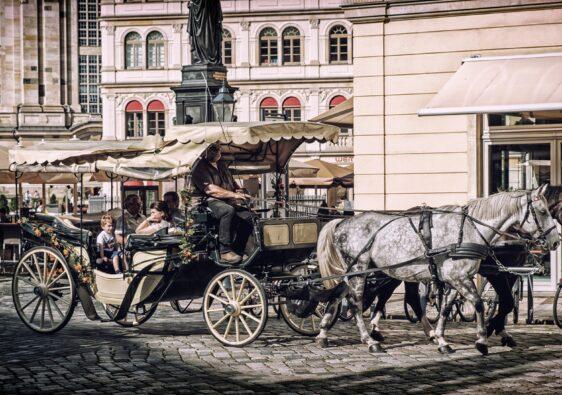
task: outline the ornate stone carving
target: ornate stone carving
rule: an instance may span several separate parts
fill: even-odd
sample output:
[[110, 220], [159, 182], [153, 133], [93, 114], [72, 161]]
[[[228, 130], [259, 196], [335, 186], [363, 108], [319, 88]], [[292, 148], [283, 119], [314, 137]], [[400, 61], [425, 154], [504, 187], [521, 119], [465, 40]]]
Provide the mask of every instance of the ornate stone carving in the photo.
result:
[[318, 29], [320, 21], [315, 17], [313, 17], [309, 19], [309, 22], [312, 29]]
[[106, 30], [107, 34], [110, 35], [114, 35], [115, 31], [115, 26], [113, 25], [105, 25], [101, 27], [105, 30]]
[[116, 105], [119, 107], [121, 107], [123, 103], [126, 98], [126, 95], [119, 95], [118, 97], [117, 95]]
[[243, 31], [248, 31], [250, 27], [250, 22], [248, 21], [244, 21], [240, 22], [241, 27]]
[[181, 32], [183, 28], [183, 24], [173, 24], [173, 32], [175, 33], [179, 33]]

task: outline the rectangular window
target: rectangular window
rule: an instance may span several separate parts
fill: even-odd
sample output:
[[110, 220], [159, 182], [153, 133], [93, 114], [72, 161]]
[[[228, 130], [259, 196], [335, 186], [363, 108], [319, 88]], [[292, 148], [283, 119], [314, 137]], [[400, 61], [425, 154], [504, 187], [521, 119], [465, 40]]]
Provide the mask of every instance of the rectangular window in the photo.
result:
[[223, 44], [223, 63], [226, 65], [232, 65], [232, 41], [230, 40], [226, 40]]
[[98, 84], [99, 80], [99, 65], [101, 62], [101, 56], [97, 55], [79, 55], [79, 62], [79, 102], [81, 106], [82, 112], [92, 113], [96, 114], [101, 112], [101, 99], [99, 93], [99, 88]]
[[99, 24], [100, 0], [78, 0], [78, 8], [80, 12], [78, 14], [78, 28], [79, 46], [101, 46], [101, 38]]
[[274, 108], [261, 108], [260, 113], [260, 119], [261, 121], [265, 121], [267, 117], [278, 115], [278, 109]]
[[[513, 144], [491, 145], [489, 151], [490, 155], [489, 176], [489, 195], [502, 191], [529, 190], [534, 189], [544, 184], [551, 183], [552, 179], [551, 174], [551, 161], [550, 148], [551, 144], [547, 143], [541, 144]], [[535, 285], [538, 281], [550, 280], [551, 270], [554, 267], [551, 264], [551, 254], [547, 254], [544, 258], [544, 266], [545, 270], [544, 274], [534, 276]]]
[[127, 112], [126, 115], [126, 138], [142, 138], [143, 132], [142, 112]]
[[530, 190], [551, 181], [550, 168], [550, 144], [509, 144], [507, 145], [492, 145], [490, 149], [490, 194], [502, 191], [510, 191], [522, 189]]
[[159, 134], [163, 137], [165, 133], [165, 121], [164, 112], [148, 112], [148, 135], [154, 135]]
[[164, 45], [160, 43], [156, 44], [151, 44], [147, 46], [148, 58], [148, 64], [150, 68], [162, 68], [164, 65]]
[[261, 41], [260, 46], [260, 64], [278, 64], [278, 44], [277, 39], [266, 39]]

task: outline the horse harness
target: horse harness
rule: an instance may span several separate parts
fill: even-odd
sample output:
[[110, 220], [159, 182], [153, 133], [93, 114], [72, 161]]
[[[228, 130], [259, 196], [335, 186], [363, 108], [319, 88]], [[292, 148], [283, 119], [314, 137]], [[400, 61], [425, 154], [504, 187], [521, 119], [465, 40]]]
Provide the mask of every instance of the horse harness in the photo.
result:
[[[347, 274], [342, 277], [370, 274], [384, 270], [391, 270], [412, 264], [419, 261], [427, 260], [432, 278], [438, 284], [443, 283], [439, 278], [436, 262], [437, 257], [447, 256], [453, 260], [468, 259], [481, 260], [490, 255], [501, 271], [509, 271], [495, 255], [492, 244], [488, 242], [476, 225], [484, 226], [499, 235], [522, 240], [529, 241], [518, 236], [497, 229], [475, 218], [468, 214], [468, 206], [462, 206], [461, 212], [422, 206], [419, 210], [402, 213], [394, 212], [395, 217], [387, 222], [374, 232], [365, 245], [353, 260], [350, 267], [355, 265], [361, 256], [370, 250], [379, 232], [387, 226], [398, 219], [407, 218], [410, 225], [420, 240], [425, 250], [423, 255], [400, 263], [382, 268], [375, 268]], [[433, 248], [432, 241], [433, 214], [451, 214], [462, 215], [457, 243], [438, 248]], [[557, 228], [554, 225], [545, 231], [538, 220], [530, 192], [527, 192], [527, 206], [525, 215], [522, 224], [531, 215], [540, 233], [536, 240], [543, 242], [548, 234]], [[475, 243], [464, 243], [464, 229], [467, 222], [471, 224], [485, 245]], [[419, 213], [420, 217], [418, 225], [416, 228], [411, 215]], [[323, 280], [341, 277], [341, 274], [322, 278]]]

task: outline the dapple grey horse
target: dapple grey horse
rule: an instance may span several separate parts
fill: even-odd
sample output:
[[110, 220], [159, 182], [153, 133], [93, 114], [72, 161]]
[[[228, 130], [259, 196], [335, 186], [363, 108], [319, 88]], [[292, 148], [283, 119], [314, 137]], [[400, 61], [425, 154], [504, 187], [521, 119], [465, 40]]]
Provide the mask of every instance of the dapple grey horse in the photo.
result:
[[[429, 282], [432, 278], [428, 261], [425, 257], [426, 247], [416, 228], [420, 221], [420, 214], [403, 215], [375, 212], [368, 212], [348, 219], [331, 221], [323, 228], [319, 236], [317, 249], [320, 273], [325, 277], [362, 272], [372, 266], [379, 268], [386, 274], [399, 280], [413, 282]], [[547, 249], [555, 249], [559, 243], [559, 236], [544, 197], [546, 185], [531, 192], [502, 192], [486, 198], [475, 199], [466, 205], [465, 218], [462, 206], [443, 206], [434, 211], [432, 218], [432, 244], [434, 251], [456, 245], [462, 232], [462, 242], [487, 246], [497, 235], [497, 230], [514, 226], [536, 238], [544, 238]], [[452, 291], [445, 295], [435, 333], [441, 353], [454, 352], [444, 338], [445, 321], [452, 304], [458, 292], [475, 306], [477, 318], [477, 350], [486, 356], [488, 349], [482, 302], [472, 279], [479, 269], [480, 259], [466, 258], [453, 260], [447, 253], [434, 256], [438, 278], [452, 287]], [[349, 286], [348, 300], [359, 330], [362, 342], [368, 345], [370, 352], [383, 352], [380, 343], [369, 335], [362, 317], [361, 310], [366, 274], [344, 277]], [[323, 346], [327, 345], [327, 327], [338, 301], [332, 301], [325, 314], [320, 325], [321, 330], [316, 340]], [[338, 281], [332, 278], [325, 281], [326, 286], [334, 286]], [[396, 265], [418, 258], [403, 267]]]

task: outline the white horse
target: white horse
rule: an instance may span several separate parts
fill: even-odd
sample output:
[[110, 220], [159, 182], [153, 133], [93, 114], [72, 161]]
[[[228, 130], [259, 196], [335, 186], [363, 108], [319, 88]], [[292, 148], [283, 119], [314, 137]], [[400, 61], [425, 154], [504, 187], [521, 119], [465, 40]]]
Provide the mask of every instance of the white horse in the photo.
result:
[[[499, 230], [513, 226], [543, 241], [548, 250], [557, 248], [560, 240], [554, 221], [549, 212], [544, 195], [546, 185], [532, 191], [504, 192], [471, 201], [464, 208], [460, 206], [445, 206], [431, 210], [431, 236], [429, 243], [418, 230], [425, 221], [420, 221], [421, 212], [408, 214], [369, 212], [344, 220], [340, 219], [329, 222], [322, 230], [319, 236], [317, 249], [320, 273], [325, 277], [365, 271], [371, 267], [380, 268], [386, 274], [399, 280], [411, 282], [428, 282], [435, 277], [451, 286], [453, 290], [444, 297], [435, 333], [441, 353], [454, 352], [444, 338], [445, 322], [457, 292], [474, 305], [477, 317], [477, 335], [476, 348], [485, 356], [488, 352], [487, 339], [482, 302], [473, 281], [482, 257]], [[362, 305], [366, 274], [344, 277], [349, 286], [348, 299], [360, 333], [362, 342], [368, 345], [371, 352], [383, 352], [380, 343], [369, 335], [362, 317]], [[321, 331], [317, 338], [319, 344], [326, 347], [328, 324], [339, 300], [330, 303], [320, 325]], [[480, 256], [460, 255], [442, 251], [451, 251], [460, 245], [480, 252]], [[432, 252], [443, 252], [434, 256], [434, 271], [433, 276], [427, 256], [428, 245], [432, 247]], [[334, 286], [338, 281], [333, 278], [325, 280], [326, 286]], [[411, 261], [405, 265], [399, 265]]]

